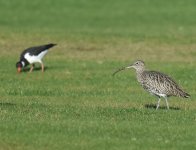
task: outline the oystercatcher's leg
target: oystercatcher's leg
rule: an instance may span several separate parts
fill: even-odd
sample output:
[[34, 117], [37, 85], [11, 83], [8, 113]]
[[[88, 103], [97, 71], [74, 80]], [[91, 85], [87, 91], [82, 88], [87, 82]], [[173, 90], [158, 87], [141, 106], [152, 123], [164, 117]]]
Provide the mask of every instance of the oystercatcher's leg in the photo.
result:
[[32, 64], [29, 72], [31, 73], [32, 72], [34, 68], [34, 64]]
[[42, 72], [44, 72], [44, 65], [45, 64], [41, 63]]

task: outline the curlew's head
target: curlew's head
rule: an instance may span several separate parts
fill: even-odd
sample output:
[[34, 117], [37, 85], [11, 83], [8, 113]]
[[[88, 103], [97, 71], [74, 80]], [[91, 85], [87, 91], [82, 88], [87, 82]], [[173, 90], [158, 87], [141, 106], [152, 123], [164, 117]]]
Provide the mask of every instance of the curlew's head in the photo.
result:
[[139, 60], [136, 61], [132, 64], [125, 67], [123, 67], [114, 72], [113, 75], [114, 75], [120, 71], [127, 69], [134, 68], [137, 72], [140, 71], [144, 71], [145, 67], [145, 63], [143, 61]]
[[139, 60], [136, 61], [132, 64], [126, 67], [127, 69], [132, 68], [133, 68], [137, 71], [143, 71], [145, 68], [145, 63], [143, 61]]

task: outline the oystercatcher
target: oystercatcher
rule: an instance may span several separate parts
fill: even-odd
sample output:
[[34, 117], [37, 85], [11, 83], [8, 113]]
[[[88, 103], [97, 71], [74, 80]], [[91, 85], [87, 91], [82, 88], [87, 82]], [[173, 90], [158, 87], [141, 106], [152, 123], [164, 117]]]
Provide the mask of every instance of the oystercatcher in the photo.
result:
[[50, 48], [56, 45], [56, 44], [51, 43], [49, 44], [38, 46], [28, 48], [23, 51], [20, 56], [20, 61], [16, 63], [17, 72], [20, 73], [22, 69], [23, 68], [30, 64], [31, 64], [31, 67], [29, 72], [32, 72], [34, 67], [34, 63], [39, 63], [41, 64], [42, 72], [44, 72], [44, 65], [42, 61], [42, 59], [47, 53], [49, 48]]

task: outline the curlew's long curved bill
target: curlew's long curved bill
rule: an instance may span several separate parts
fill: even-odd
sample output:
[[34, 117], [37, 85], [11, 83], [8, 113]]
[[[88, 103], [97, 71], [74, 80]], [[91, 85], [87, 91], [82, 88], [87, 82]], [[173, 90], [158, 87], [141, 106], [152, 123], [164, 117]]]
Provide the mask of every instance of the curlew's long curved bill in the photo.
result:
[[121, 71], [126, 69], [126, 67], [121, 67], [123, 68], [120, 68], [113, 73], [112, 76], [113, 76], [117, 73]]
[[131, 65], [124, 67], [120, 68], [117, 70], [112, 74], [113, 76], [117, 73], [126, 69], [132, 68], [132, 65]]

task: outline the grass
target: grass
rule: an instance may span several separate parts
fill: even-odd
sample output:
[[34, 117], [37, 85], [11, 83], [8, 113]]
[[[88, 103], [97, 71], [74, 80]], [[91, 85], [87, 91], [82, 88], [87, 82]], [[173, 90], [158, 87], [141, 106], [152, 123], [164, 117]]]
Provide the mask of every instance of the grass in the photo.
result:
[[[171, 1], [132, 1], [128, 0], [122, 1], [114, 0], [101, 1], [80, 0], [76, 2], [72, 0], [60, 1], [55, 1], [50, 0], [41, 2], [37, 0], [27, 2], [23, 0], [18, 1], [0, 0], [0, 29], [1, 33], [0, 38], [1, 49], [0, 54], [0, 79], [1, 83], [0, 90], [0, 149], [26, 149], [48, 149], [93, 149], [97, 150], [102, 149], [148, 149], [152, 150], [163, 149], [181, 150], [188, 149], [195, 149], [196, 130], [196, 92], [195, 88], [196, 64], [195, 58], [196, 54], [195, 33], [196, 33], [194, 16], [195, 12], [194, 1], [175, 0]], [[156, 98], [150, 95], [142, 89], [136, 80], [134, 70], [122, 72], [113, 77], [111, 75], [115, 69], [133, 62], [136, 58], [144, 60], [149, 69], [161, 71], [171, 76], [187, 91], [191, 94], [191, 98], [187, 100], [173, 97], [169, 100], [171, 110], [166, 111], [164, 101], [161, 102], [161, 109], [155, 111]], [[20, 75], [16, 73], [15, 64], [21, 51], [29, 46], [42, 44], [55, 41], [58, 45], [50, 51], [43, 61], [47, 67], [45, 73], [41, 73], [39, 68], [32, 73], [24, 72]]]

